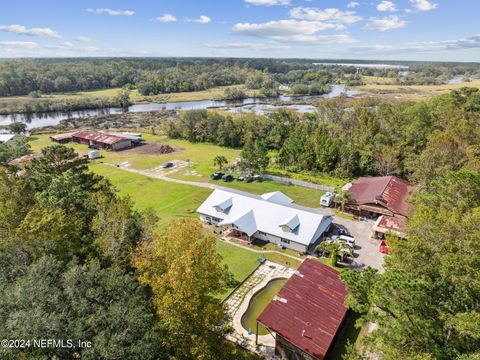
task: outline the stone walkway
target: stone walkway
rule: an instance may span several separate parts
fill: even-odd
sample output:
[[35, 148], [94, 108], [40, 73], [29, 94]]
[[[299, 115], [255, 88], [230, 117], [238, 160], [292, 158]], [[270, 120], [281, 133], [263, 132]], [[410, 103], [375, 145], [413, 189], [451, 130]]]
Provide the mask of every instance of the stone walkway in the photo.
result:
[[268, 335], [258, 336], [259, 345], [255, 345], [256, 335], [247, 331], [241, 324], [241, 319], [248, 307], [251, 299], [255, 294], [266, 286], [271, 280], [279, 278], [290, 278], [295, 272], [295, 270], [269, 261], [267, 261], [258, 267], [245, 282], [230, 295], [224, 303], [226, 312], [231, 321], [235, 331], [231, 334], [227, 336], [228, 339], [237, 343], [241, 346], [259, 354], [268, 359], [273, 358], [275, 340], [272, 335]]

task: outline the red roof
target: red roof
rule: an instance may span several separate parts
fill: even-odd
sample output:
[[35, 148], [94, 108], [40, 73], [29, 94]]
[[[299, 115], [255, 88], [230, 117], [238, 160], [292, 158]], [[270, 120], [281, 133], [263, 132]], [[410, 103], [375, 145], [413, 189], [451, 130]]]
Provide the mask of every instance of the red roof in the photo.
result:
[[378, 218], [376, 223], [373, 228], [374, 231], [385, 233], [390, 232], [394, 233], [402, 237], [405, 236], [405, 232], [407, 219], [403, 217], [398, 216], [394, 217], [383, 215]]
[[262, 324], [288, 341], [296, 347], [316, 358], [323, 359], [327, 352], [346, 314], [347, 310], [344, 305], [344, 300], [347, 293], [344, 285], [340, 279], [337, 271], [312, 259], [306, 259], [295, 274], [290, 278], [274, 299], [260, 315], [257, 319]]
[[129, 138], [105, 133], [96, 131], [82, 130], [71, 134], [72, 137], [84, 139], [111, 145], [124, 140], [130, 140]]
[[411, 205], [406, 202], [412, 187], [407, 181], [393, 176], [386, 176], [382, 177], [362, 177], [352, 182], [352, 186], [348, 190], [351, 195], [351, 200], [358, 205], [377, 204], [385, 207], [394, 213], [408, 216], [408, 211]]

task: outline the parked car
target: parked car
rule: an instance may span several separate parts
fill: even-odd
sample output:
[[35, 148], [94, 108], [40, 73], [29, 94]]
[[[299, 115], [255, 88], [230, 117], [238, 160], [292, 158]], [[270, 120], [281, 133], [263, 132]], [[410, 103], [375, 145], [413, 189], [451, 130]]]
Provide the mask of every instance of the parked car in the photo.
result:
[[248, 183], [252, 182], [253, 180], [253, 176], [249, 175], [247, 175], [244, 177], [244, 181]]
[[344, 241], [346, 245], [353, 249], [354, 247], [355, 249], [355, 241], [354, 237], [346, 235], [335, 235], [330, 238], [334, 241]]
[[245, 179], [245, 177], [244, 176], [240, 176], [235, 179], [239, 181], [244, 181]]
[[171, 162], [167, 162], [163, 164], [162, 163], [162, 168], [170, 168], [174, 166], [175, 165]]
[[225, 182], [230, 182], [234, 180], [232, 179], [234, 179], [232, 175], [228, 174], [227, 174], [223, 176], [222, 177], [222, 181]]
[[326, 192], [320, 199], [320, 203], [322, 206], [329, 207], [331, 206], [334, 200], [335, 196], [335, 194], [331, 192]]
[[252, 177], [254, 181], [262, 182], [263, 180], [261, 176], [259, 175], [253, 175]]
[[210, 178], [213, 180], [220, 180], [224, 175], [224, 173], [220, 172], [216, 172], [212, 174], [211, 173]]

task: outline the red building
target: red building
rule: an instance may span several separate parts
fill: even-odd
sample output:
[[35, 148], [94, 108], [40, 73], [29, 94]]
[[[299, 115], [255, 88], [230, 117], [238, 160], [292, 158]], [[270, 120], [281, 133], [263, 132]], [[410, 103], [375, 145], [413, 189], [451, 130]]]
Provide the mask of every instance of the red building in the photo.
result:
[[268, 306], [256, 320], [275, 334], [275, 353], [282, 358], [290, 360], [301, 360], [324, 359], [346, 315], [347, 310], [343, 304], [347, 293], [337, 271], [312, 259], [306, 259], [295, 274], [291, 277]]
[[124, 149], [132, 146], [132, 139], [119, 135], [96, 131], [85, 130], [81, 130], [76, 132], [70, 133], [51, 136], [50, 138], [54, 141], [61, 143], [67, 143], [71, 141], [86, 145], [91, 146], [97, 147], [101, 149], [106, 149], [115, 151]]
[[377, 219], [374, 231], [378, 237], [382, 237], [386, 232], [391, 232], [403, 237], [405, 225], [411, 205], [407, 200], [414, 187], [404, 180], [393, 176], [385, 176], [383, 177], [361, 177], [346, 185], [343, 190], [348, 191], [350, 196], [345, 205], [345, 210], [359, 216]]

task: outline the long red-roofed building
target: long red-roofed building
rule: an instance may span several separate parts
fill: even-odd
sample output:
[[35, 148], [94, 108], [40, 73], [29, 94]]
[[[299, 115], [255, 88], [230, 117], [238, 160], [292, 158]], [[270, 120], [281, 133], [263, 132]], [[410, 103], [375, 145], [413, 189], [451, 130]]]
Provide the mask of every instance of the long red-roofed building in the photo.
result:
[[85, 130], [81, 130], [76, 132], [51, 136], [50, 138], [54, 141], [61, 143], [66, 143], [71, 141], [86, 145], [93, 146], [103, 149], [107, 149], [116, 151], [131, 147], [132, 145], [132, 139], [125, 136], [103, 132], [97, 131]]
[[295, 274], [290, 278], [268, 306], [256, 320], [275, 334], [275, 353], [281, 357], [291, 360], [303, 359], [324, 359], [327, 354], [338, 331], [342, 324], [347, 312], [344, 302], [347, 293], [337, 271], [312, 259], [306, 259]]

